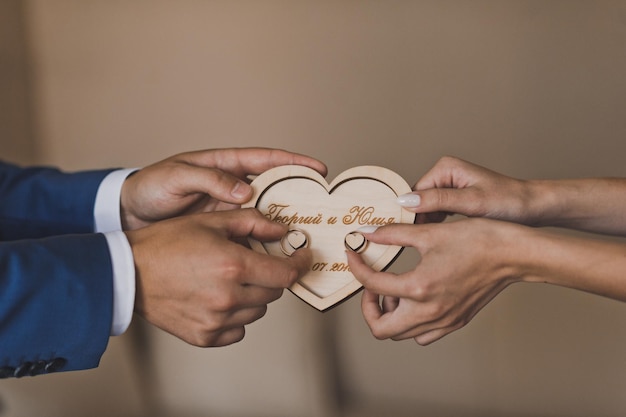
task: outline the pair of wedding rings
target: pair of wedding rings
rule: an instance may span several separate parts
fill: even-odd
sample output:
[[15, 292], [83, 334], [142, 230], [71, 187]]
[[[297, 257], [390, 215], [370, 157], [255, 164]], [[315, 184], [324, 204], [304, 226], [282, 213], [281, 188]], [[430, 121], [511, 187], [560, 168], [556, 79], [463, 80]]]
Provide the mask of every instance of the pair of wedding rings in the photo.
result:
[[[285, 255], [290, 256], [298, 249], [309, 247], [309, 236], [303, 231], [295, 228], [289, 230], [283, 237], [280, 242], [280, 248]], [[347, 249], [359, 254], [364, 251], [368, 242], [364, 235], [355, 231], [347, 234], [344, 238], [344, 245]]]

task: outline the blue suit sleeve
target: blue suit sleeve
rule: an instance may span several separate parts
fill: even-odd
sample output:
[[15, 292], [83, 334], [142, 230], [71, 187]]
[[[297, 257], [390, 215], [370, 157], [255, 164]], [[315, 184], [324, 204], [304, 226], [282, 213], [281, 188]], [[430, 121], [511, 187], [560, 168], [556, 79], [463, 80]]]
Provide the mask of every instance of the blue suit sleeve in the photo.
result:
[[0, 241], [43, 237], [73, 233], [89, 233], [94, 231], [93, 212], [96, 194], [100, 183], [111, 170], [82, 171], [75, 173], [65, 173], [54, 168], [40, 167], [23, 168], [0, 161]]
[[106, 238], [100, 234], [80, 235], [68, 235], [32, 240], [27, 239], [11, 242], [0, 242], [0, 378], [5, 377], [33, 375], [62, 370], [67, 371], [97, 367], [107, 345], [112, 321], [112, 269]]

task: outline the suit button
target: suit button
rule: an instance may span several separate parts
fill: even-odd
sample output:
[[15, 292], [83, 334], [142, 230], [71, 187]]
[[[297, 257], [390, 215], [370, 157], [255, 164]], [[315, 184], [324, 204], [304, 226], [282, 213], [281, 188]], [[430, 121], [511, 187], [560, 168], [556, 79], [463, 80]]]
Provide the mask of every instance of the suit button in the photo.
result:
[[0, 379], [4, 379], [6, 378], [13, 377], [13, 376], [15, 372], [15, 368], [8, 366], [3, 366], [5, 367], [0, 367]]
[[45, 361], [39, 360], [41, 361], [34, 362], [30, 368], [28, 374], [31, 376], [35, 376], [43, 373], [45, 369], [46, 363]]
[[50, 360], [45, 366], [45, 372], [50, 373], [55, 372], [60, 370], [66, 365], [67, 361], [65, 358], [60, 357]]
[[29, 371], [33, 363], [28, 361], [23, 363], [16, 368], [14, 372], [14, 377], [19, 378], [29, 375]]

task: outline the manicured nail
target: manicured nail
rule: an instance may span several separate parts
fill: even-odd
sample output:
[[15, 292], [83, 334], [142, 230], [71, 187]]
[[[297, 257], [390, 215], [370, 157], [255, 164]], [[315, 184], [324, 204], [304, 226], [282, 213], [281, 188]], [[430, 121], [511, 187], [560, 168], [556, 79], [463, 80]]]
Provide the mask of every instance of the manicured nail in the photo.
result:
[[249, 185], [241, 182], [237, 182], [231, 191], [231, 195], [235, 198], [239, 200], [244, 198], [248, 196], [249, 194]]
[[419, 195], [413, 193], [410, 193], [399, 196], [397, 199], [397, 202], [400, 206], [405, 207], [410, 207], [414, 208], [419, 206], [421, 202], [421, 199]]
[[356, 230], [356, 232], [363, 233], [374, 233], [378, 228], [378, 226], [362, 226]]

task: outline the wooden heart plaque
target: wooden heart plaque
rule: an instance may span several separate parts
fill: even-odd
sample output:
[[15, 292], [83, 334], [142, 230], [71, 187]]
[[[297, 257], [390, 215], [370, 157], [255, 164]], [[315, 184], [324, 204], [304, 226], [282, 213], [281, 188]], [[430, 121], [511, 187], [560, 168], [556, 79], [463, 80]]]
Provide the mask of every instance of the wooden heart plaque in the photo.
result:
[[367, 264], [377, 271], [384, 270], [390, 266], [403, 249], [399, 246], [381, 245], [369, 242], [356, 230], [364, 226], [380, 226], [391, 223], [414, 223], [415, 214], [407, 211], [397, 204], [396, 200], [399, 195], [411, 192], [411, 188], [401, 176], [385, 168], [370, 166], [356, 167], [343, 172], [329, 184], [319, 173], [307, 167], [289, 165], [273, 168], [256, 177], [251, 184], [254, 191], [253, 198], [242, 207], [255, 207], [269, 219], [289, 226], [289, 232], [279, 242], [260, 242], [250, 238], [250, 244], [253, 250], [275, 256], [286, 257], [299, 248], [307, 246], [313, 251], [313, 261], [311, 269], [289, 289], [301, 299], [322, 312], [331, 308], [360, 290], [362, 286], [351, 273], [346, 259], [345, 250], [352, 250], [360, 253]]

